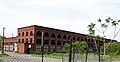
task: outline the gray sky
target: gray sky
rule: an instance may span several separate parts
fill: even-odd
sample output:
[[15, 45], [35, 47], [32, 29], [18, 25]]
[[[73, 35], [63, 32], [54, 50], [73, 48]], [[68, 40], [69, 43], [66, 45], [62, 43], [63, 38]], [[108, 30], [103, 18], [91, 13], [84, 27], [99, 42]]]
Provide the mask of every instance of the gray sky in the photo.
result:
[[[116, 20], [119, 20], [120, 18], [120, 0], [0, 0], [0, 35], [2, 35], [2, 27], [5, 27], [5, 36], [10, 37], [12, 36], [12, 32], [13, 33], [15, 37], [17, 34], [17, 28], [32, 25], [38, 25], [43, 26], [60, 29], [69, 31], [81, 33], [86, 34], [88, 34], [87, 27], [87, 25], [91, 23], [91, 22], [96, 23], [98, 18], [101, 18], [103, 20], [106, 18], [110, 17]], [[111, 32], [112, 33], [113, 31], [111, 27], [107, 32], [106, 34], [108, 38], [112, 38]], [[120, 38], [120, 34], [115, 38], [120, 41], [119, 36]], [[101, 33], [96, 32], [98, 33], [96, 35]]]

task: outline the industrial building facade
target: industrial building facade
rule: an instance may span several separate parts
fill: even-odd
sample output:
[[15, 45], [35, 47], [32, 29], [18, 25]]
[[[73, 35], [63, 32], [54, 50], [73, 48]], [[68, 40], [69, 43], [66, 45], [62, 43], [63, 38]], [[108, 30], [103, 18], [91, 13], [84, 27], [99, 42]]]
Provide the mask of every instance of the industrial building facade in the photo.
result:
[[[43, 40], [44, 51], [47, 52], [49, 52], [60, 51], [63, 47], [65, 43], [70, 43], [71, 40], [70, 39], [71, 37], [73, 42], [76, 41], [88, 41], [89, 47], [91, 47], [95, 44], [94, 43], [92, 39], [87, 39], [87, 35], [73, 32], [62, 30], [52, 28], [40, 26], [35, 25], [31, 25], [33, 26], [30, 26], [18, 28], [18, 32], [16, 33], [18, 33], [17, 37], [7, 38], [5, 38], [4, 45], [4, 50], [7, 51], [17, 51], [19, 53], [25, 53], [29, 51], [36, 51], [40, 52], [41, 50], [41, 42], [42, 44], [41, 40]], [[102, 41], [101, 44], [102, 45], [103, 45]], [[105, 40], [108, 41], [109, 43], [109, 40]]]

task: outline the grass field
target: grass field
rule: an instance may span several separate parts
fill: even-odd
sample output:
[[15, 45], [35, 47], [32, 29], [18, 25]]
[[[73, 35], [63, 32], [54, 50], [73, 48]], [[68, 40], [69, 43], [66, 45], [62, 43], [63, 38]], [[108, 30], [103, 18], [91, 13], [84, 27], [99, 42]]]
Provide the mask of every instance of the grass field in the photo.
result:
[[[44, 53], [44, 57], [53, 58], [64, 59], [68, 59], [69, 57], [69, 53]], [[120, 56], [112, 56], [112, 57], [108, 55], [102, 56], [101, 54], [101, 61], [107, 61], [105, 62], [114, 61], [120, 61]], [[91, 53], [88, 55], [88, 60], [90, 61], [94, 60], [98, 60], [98, 55]], [[80, 55], [78, 52], [77, 55], [75, 58], [77, 61], [77, 59], [80, 60], [85, 59], [85, 54]], [[37, 54], [39, 53], [33, 55], [37, 55], [41, 56], [41, 53]]]

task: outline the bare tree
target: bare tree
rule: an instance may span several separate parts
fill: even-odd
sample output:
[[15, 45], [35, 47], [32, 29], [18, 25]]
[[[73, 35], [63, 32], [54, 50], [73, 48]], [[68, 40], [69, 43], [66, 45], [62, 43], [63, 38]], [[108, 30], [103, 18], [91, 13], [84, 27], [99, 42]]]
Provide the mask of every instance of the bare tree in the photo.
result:
[[[93, 30], [95, 32], [96, 31], [100, 32], [102, 35], [104, 46], [104, 56], [107, 48], [116, 37], [120, 31], [120, 27], [118, 30], [117, 28], [119, 24], [120, 20], [117, 21], [112, 19], [110, 17], [108, 18], [103, 21], [100, 19], [98, 19], [98, 21], [100, 24], [101, 29], [100, 30], [96, 28], [98, 27], [94, 26], [97, 24], [91, 23], [92, 24], [88, 25], [89, 29], [90, 34], [89, 32], [90, 35], [93, 34]], [[109, 26], [110, 26], [110, 24], [114, 27], [113, 34], [114, 32], [113, 37], [111, 40], [112, 41], [108, 41], [110, 42], [106, 45], [105, 46], [106, 40], [105, 42], [106, 34], [107, 32], [105, 31], [107, 31]], [[102, 23], [103, 22], [105, 23]]]

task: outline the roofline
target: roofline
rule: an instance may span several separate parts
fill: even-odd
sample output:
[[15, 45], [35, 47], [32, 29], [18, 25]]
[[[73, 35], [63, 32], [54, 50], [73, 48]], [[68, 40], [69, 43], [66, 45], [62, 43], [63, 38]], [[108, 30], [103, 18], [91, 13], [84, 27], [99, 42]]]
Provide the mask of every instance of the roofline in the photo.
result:
[[[22, 29], [32, 27], [38, 27], [45, 28], [49, 29], [56, 30], [60, 31], [65, 32], [76, 34], [87, 36], [87, 34], [83, 34], [70, 31], [63, 30], [54, 28], [47, 27], [36, 25], [30, 25], [32, 26], [28, 26], [19, 28], [17, 29]], [[112, 39], [104, 38], [107, 40], [111, 40]], [[116, 41], [118, 40], [114, 40], [112, 41]]]
[[63, 30], [54, 28], [47, 27], [36, 25], [33, 25], [29, 26], [18, 28], [18, 30], [21, 29], [32, 27], [38, 27], [45, 28], [49, 29], [56, 30], [60, 31], [65, 32], [76, 34], [82, 35], [86, 36], [88, 34], [83, 34], [70, 31]]

